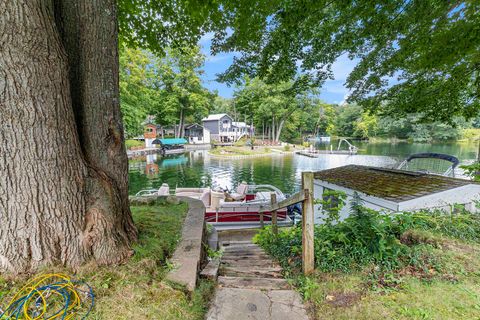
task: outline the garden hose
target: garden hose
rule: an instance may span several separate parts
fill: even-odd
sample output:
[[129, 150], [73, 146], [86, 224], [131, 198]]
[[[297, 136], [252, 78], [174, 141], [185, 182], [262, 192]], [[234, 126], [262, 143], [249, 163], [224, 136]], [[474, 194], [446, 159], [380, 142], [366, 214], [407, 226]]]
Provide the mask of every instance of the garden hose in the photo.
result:
[[[43, 274], [27, 282], [13, 297], [2, 312], [0, 308], [0, 320], [15, 320], [19, 319], [28, 320], [55, 319], [68, 320], [78, 316], [85, 320], [91, 311], [94, 305], [94, 294], [92, 288], [87, 284], [81, 281], [72, 280], [69, 276], [62, 274]], [[87, 309], [84, 315], [81, 316], [82, 309]], [[86, 303], [89, 299], [90, 301], [87, 308]]]

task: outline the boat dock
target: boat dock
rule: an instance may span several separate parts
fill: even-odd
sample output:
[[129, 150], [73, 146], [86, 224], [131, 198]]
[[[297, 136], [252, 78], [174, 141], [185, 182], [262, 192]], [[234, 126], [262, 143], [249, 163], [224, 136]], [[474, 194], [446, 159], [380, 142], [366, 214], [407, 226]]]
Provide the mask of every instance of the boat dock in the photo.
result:
[[345, 150], [317, 150], [311, 151], [305, 150], [307, 151], [300, 151], [296, 153], [307, 157], [316, 158], [320, 157], [321, 155], [330, 154], [353, 155], [357, 154], [358, 150], [353, 151]]
[[[346, 139], [340, 139], [339, 142], [338, 146], [336, 150], [333, 149], [333, 145], [330, 145], [330, 150], [326, 149], [327, 150], [321, 150], [313, 149], [313, 145], [312, 147], [311, 145], [309, 150], [304, 150], [297, 152], [298, 154], [309, 157], [314, 158], [316, 158], [320, 156], [320, 155], [331, 154], [354, 155], [358, 153], [358, 148], [352, 144]], [[348, 149], [341, 149], [343, 142], [347, 145]]]

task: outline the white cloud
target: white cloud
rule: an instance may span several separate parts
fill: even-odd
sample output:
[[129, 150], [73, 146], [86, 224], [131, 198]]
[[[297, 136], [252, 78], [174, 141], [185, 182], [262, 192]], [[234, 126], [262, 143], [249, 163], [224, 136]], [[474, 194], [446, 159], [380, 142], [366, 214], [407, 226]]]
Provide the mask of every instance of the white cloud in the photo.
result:
[[347, 78], [358, 62], [358, 60], [357, 59], [351, 60], [349, 59], [347, 54], [344, 54], [337, 58], [337, 59], [332, 65], [332, 70], [335, 80], [346, 81]]
[[344, 85], [343, 81], [333, 80], [327, 80], [324, 85], [322, 89], [327, 92], [331, 93], [342, 94], [346, 94], [348, 90], [344, 87]]
[[208, 32], [201, 37], [199, 41], [199, 44], [209, 44], [214, 37], [214, 32]]
[[207, 54], [206, 57], [206, 61], [209, 62], [217, 62], [229, 59], [230, 59], [234, 56], [231, 54], [219, 54], [215, 55]]
[[347, 99], [348, 99], [351, 93], [351, 92], [347, 90], [347, 91], [344, 95], [343, 100], [338, 104], [343, 105], [347, 103]]

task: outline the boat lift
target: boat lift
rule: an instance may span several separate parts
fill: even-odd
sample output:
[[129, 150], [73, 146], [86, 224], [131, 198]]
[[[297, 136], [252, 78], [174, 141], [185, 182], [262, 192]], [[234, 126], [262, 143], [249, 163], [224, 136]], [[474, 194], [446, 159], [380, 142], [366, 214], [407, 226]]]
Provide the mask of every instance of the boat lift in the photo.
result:
[[[312, 158], [316, 158], [324, 154], [333, 154], [352, 155], [356, 155], [358, 152], [358, 147], [357, 147], [352, 144], [346, 139], [342, 138], [339, 142], [338, 146], [336, 150], [334, 150], [333, 145], [330, 145], [330, 150], [312, 150], [314, 149], [308, 150], [303, 150], [296, 153], [298, 154]], [[348, 150], [342, 150], [341, 148], [343, 144], [344, 143], [348, 146]]]
[[[398, 170], [403, 170], [419, 172], [420, 173], [433, 174], [445, 176], [455, 177], [455, 169], [459, 164], [459, 159], [456, 157], [451, 155], [438, 153], [419, 153], [415, 154], [412, 154], [397, 167]], [[450, 164], [445, 170], [445, 162], [450, 163]]]
[[356, 154], [358, 151], [358, 147], [357, 147], [352, 144], [346, 139], [343, 139], [343, 138], [339, 140], [339, 145], [338, 143], [337, 151], [341, 151], [341, 147], [343, 142], [348, 145], [348, 150], [350, 153], [351, 154]]

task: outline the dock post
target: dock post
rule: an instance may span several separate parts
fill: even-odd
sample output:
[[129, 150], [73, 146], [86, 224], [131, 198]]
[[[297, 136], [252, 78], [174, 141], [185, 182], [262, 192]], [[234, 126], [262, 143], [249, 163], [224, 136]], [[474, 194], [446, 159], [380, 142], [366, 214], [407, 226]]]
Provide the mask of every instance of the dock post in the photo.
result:
[[313, 172], [302, 172], [302, 187], [306, 192], [306, 199], [302, 203], [302, 210], [303, 214], [302, 221], [302, 265], [303, 271], [305, 275], [310, 274], [314, 269], [314, 183], [314, 176]]
[[[272, 210], [271, 214], [272, 230], [275, 235], [279, 234], [278, 233], [277, 218], [277, 210]], [[275, 192], [271, 192], [270, 197], [272, 208], [275, 203], [276, 205], [276, 194]]]
[[264, 212], [262, 211], [258, 214], [260, 215], [259, 219], [260, 217], [260, 226], [262, 230], [264, 227]]

